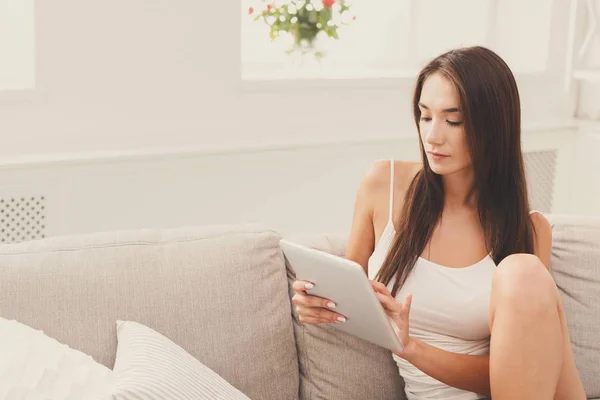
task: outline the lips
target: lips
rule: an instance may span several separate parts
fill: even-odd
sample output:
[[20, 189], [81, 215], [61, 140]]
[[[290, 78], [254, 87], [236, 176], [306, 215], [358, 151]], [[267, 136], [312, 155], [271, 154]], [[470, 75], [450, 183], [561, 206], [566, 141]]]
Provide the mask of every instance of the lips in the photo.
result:
[[448, 155], [440, 153], [434, 152], [429, 151], [431, 152], [427, 152], [431, 155], [435, 157], [448, 157]]

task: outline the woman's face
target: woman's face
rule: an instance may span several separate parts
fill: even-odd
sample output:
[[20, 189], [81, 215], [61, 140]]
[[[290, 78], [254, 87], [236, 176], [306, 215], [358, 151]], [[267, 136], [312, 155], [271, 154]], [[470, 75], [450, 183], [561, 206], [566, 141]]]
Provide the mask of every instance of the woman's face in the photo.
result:
[[449, 175], [471, 167], [471, 158], [466, 140], [462, 113], [460, 109], [460, 100], [458, 92], [450, 80], [438, 73], [434, 73], [425, 80], [421, 93], [419, 104], [421, 112], [421, 118], [419, 123], [421, 138], [429, 164], [434, 173], [441, 175]]

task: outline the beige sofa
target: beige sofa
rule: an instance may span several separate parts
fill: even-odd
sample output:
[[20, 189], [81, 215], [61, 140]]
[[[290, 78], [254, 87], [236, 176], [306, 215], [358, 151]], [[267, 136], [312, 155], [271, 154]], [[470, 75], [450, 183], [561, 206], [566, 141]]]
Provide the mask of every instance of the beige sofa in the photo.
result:
[[[254, 225], [233, 226], [186, 227], [177, 229], [112, 232], [78, 236], [53, 238], [0, 247], [0, 316], [26, 323], [112, 367], [117, 346], [115, 324], [117, 319], [138, 321], [164, 334], [254, 400], [319, 399], [342, 400], [403, 399], [402, 382], [389, 352], [347, 335], [329, 326], [305, 326], [297, 323], [290, 300], [289, 282], [293, 277], [278, 246], [281, 235], [272, 229]], [[600, 398], [600, 219], [551, 215], [554, 233], [552, 272], [561, 290], [578, 367], [589, 398]], [[287, 237], [335, 254], [344, 254], [345, 238], [322, 234]]]

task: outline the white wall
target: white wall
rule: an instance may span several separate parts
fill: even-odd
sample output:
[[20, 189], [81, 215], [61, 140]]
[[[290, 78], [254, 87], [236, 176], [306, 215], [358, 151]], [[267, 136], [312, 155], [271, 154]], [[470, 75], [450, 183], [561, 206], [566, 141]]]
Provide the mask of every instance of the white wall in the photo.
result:
[[[50, 154], [93, 151], [115, 151], [150, 148], [253, 144], [262, 141], [269, 144], [396, 136], [413, 132], [409, 102], [413, 80], [391, 80], [308, 85], [249, 86], [240, 83], [240, 4], [234, 1], [201, 2], [193, 0], [120, 1], [110, 0], [95, 2], [72, 0], [56, 0], [51, 2], [36, 1], [36, 90], [30, 91], [0, 92], [0, 134], [3, 140], [0, 157], [7, 158], [25, 154]], [[552, 92], [550, 82], [521, 81], [526, 122], [535, 123], [567, 118], [563, 100]], [[560, 44], [561, 36], [558, 32], [552, 40]], [[560, 16], [560, 6], [554, 12]]]
[[[83, 2], [75, 0], [56, 0], [52, 2], [36, 2], [36, 90], [0, 92], [0, 196], [46, 195], [48, 215], [47, 234], [53, 235], [128, 228], [177, 226], [184, 224], [262, 222], [287, 231], [346, 231], [349, 225], [356, 187], [367, 166], [376, 158], [417, 158], [410, 110], [412, 80], [392, 79], [326, 83], [319, 82], [246, 84], [240, 81], [240, 58], [239, 4], [235, 2], [201, 2], [189, 0]], [[570, 116], [565, 98], [557, 96], [552, 85], [542, 79], [520, 79], [525, 127], [524, 143], [531, 149], [560, 149], [555, 211], [573, 213], [571, 181], [576, 135], [563, 121]], [[580, 209], [599, 214], [600, 195]], [[589, 185], [586, 193], [597, 194]]]
[[576, 152], [574, 167], [574, 172], [572, 177], [573, 183], [573, 190], [571, 208], [572, 213], [587, 215], [600, 215], [600, 122], [594, 122], [582, 123], [575, 140]]
[[[594, 120], [600, 123], [600, 32], [596, 29], [596, 33], [592, 36], [586, 51], [583, 55], [576, 53], [576, 64], [579, 69], [596, 70], [596, 76], [595, 80], [583, 80], [579, 81], [575, 88], [578, 95], [578, 117], [587, 120]], [[580, 14], [579, 30], [580, 42], [583, 42], [585, 36], [590, 28], [590, 23], [591, 19], [587, 13], [588, 11], [587, 7], [583, 8], [584, 4], [580, 3], [583, 10]], [[596, 21], [596, 25], [600, 25], [600, 7], [596, 6], [596, 16], [594, 17]], [[580, 45], [575, 48], [580, 51]]]
[[[600, 214], [600, 86], [600, 75], [594, 80], [582, 80], [575, 82], [574, 87], [577, 101], [575, 115], [582, 120], [576, 139], [576, 172], [573, 176], [574, 188], [572, 207], [573, 212], [584, 214]], [[589, 47], [590, 51], [579, 61], [581, 67], [594, 68], [600, 72], [600, 35], [597, 31], [591, 41]], [[589, 26], [589, 19], [585, 18], [581, 25], [581, 36], [586, 32]], [[600, 23], [600, 9], [596, 8], [596, 20]], [[582, 14], [581, 18], [588, 17]]]
[[[239, 4], [235, 2], [200, 2], [192, 0], [162, 1], [118, 1], [84, 2], [76, 0], [36, 2], [37, 86], [34, 91], [0, 92], [0, 130], [4, 145], [0, 147], [0, 156], [10, 158], [16, 155], [135, 149], [142, 147], [152, 148], [252, 144], [262, 141], [271, 144], [321, 139], [358, 138], [373, 135], [394, 135], [411, 128], [404, 122], [409, 109], [406, 96], [399, 96], [400, 90], [377, 88], [256, 92], [243, 89], [240, 80], [240, 57]], [[290, 110], [307, 110], [297, 117], [290, 116]]]
[[34, 0], [1, 0], [0, 5], [0, 90], [14, 90], [33, 89], [35, 85], [35, 33]]
[[[198, 152], [139, 155], [135, 157], [124, 157], [16, 164], [0, 169], [0, 198], [45, 197], [46, 234], [50, 236], [119, 229], [173, 227], [184, 225], [212, 224], [261, 223], [284, 232], [347, 232], [350, 227], [356, 191], [360, 180], [373, 160], [390, 158], [417, 160], [419, 156], [417, 137], [389, 140], [371, 140], [324, 145], [236, 151]], [[570, 209], [574, 143], [574, 130], [565, 127], [555, 130], [529, 131], [524, 138], [525, 152], [556, 151], [556, 174], [550, 195], [553, 199], [553, 212], [568, 213]], [[546, 175], [545, 164], [536, 171], [543, 179]]]

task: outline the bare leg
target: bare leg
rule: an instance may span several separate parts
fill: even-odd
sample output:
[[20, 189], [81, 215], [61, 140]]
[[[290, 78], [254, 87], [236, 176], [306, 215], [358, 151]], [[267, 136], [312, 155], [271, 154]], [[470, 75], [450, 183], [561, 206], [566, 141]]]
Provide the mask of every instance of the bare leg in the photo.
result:
[[490, 309], [491, 344], [490, 349], [490, 381], [493, 400], [518, 399], [540, 399], [549, 400], [558, 397], [576, 400], [586, 399], [573, 360], [565, 321], [558, 291], [551, 275], [537, 257], [525, 254], [509, 256], [499, 265], [493, 282]]
[[559, 310], [563, 335], [563, 347], [564, 351], [563, 356], [563, 363], [561, 372], [555, 395], [555, 400], [586, 399], [585, 392], [576, 367], [572, 351], [571, 344], [565, 317], [561, 303], [559, 303]]

